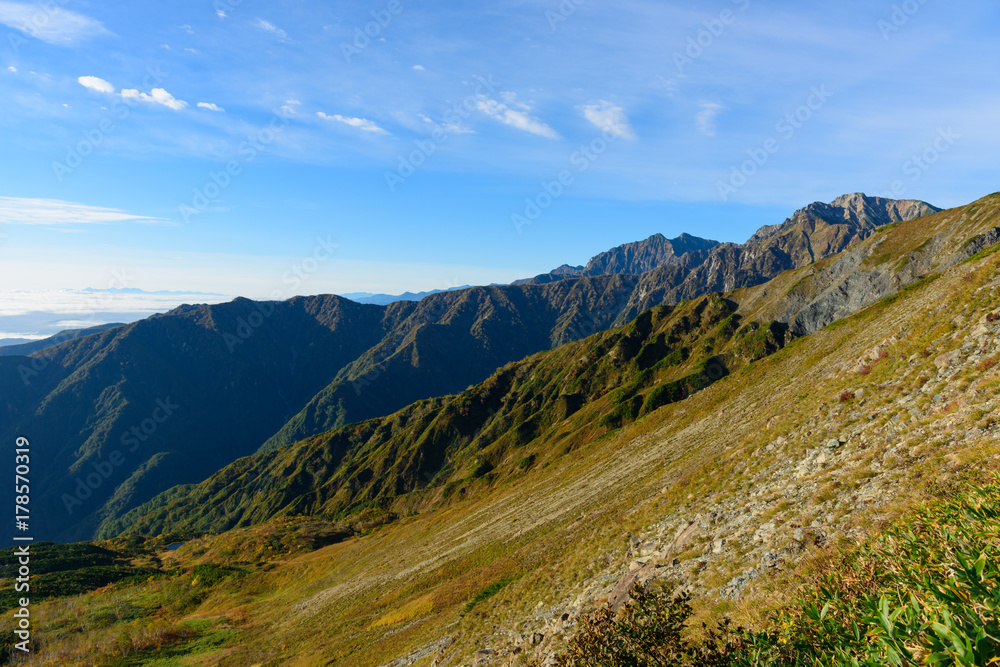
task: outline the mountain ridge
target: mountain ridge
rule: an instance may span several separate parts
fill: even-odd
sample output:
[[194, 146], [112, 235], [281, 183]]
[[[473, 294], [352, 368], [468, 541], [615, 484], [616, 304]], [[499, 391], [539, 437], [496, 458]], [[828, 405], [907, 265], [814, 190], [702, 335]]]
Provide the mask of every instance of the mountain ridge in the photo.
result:
[[[37, 497], [50, 523], [39, 522], [39, 535], [79, 540], [169, 487], [201, 481], [238, 457], [287, 445], [345, 424], [387, 415], [418, 400], [455, 393], [482, 380], [505, 364], [630, 321], [653, 306], [760, 283], [787, 268], [809, 264], [815, 255], [846, 246], [860, 234], [859, 227], [827, 222], [816, 213], [766, 241], [769, 251], [753, 257], [727, 243], [703, 251], [693, 237], [683, 239], [690, 249], [678, 258], [668, 240], [654, 238], [654, 252], [617, 251], [594, 265], [623, 267], [629, 262], [671, 255], [670, 263], [647, 273], [576, 277], [542, 284], [478, 287], [431, 295], [418, 302], [397, 301], [386, 306], [357, 304], [335, 296], [299, 297], [283, 302], [256, 302], [240, 298], [225, 304], [183, 306], [122, 328], [62, 343], [30, 357], [10, 357], [0, 367], [0, 385], [11, 387], [10, 399], [0, 412], [0, 433], [31, 433], [58, 446], [51, 459], [35, 472], [48, 492]], [[170, 399], [182, 407], [94, 489], [79, 486], [94, 466], [100, 468], [133, 428], [145, 423], [159, 401]], [[730, 260], [703, 262], [694, 268], [681, 260], [706, 252]]]
[[[399, 500], [411, 493], [417, 498], [452, 484], [474, 485], [474, 479], [497, 469], [513, 447], [524, 446], [540, 433], [579, 412], [595, 410], [589, 422], [616, 427], [662, 406], [683, 399], [745, 365], [775, 353], [796, 338], [809, 335], [842, 318], [1000, 242], [1000, 212], [986, 211], [974, 223], [981, 233], [973, 237], [958, 236], [947, 215], [910, 220], [907, 231], [919, 253], [898, 244], [894, 252], [906, 256], [906, 265], [872, 261], [889, 236], [904, 237], [902, 230], [856, 244], [809, 271], [790, 288], [767, 299], [765, 285], [756, 286], [766, 302], [746, 302], [746, 287], [645, 311], [631, 323], [510, 364], [464, 393], [417, 402], [400, 412], [303, 439], [278, 451], [270, 447], [178, 496], [177, 491], [123, 518], [106, 536], [141, 525], [143, 534], [177, 531], [221, 531], [295, 513], [341, 516], [369, 506], [397, 513], [427, 506], [427, 500]], [[620, 378], [601, 388], [623, 366], [635, 379]], [[538, 383], [549, 387], [540, 407], [537, 403]], [[217, 511], [236, 506], [242, 509], [234, 516]], [[602, 401], [615, 386], [618, 397]], [[281, 488], [278, 501], [267, 494]], [[188, 523], [168, 522], [171, 514]], [[582, 355], [581, 371], [571, 370]], [[703, 345], [689, 336], [708, 338]], [[609, 368], [593, 370], [602, 363], [610, 363]], [[208, 523], [189, 523], [199, 517]]]
[[781, 244], [779, 237], [794, 231], [801, 232], [808, 228], [814, 234], [818, 223], [839, 227], [837, 238], [825, 239], [827, 245], [816, 253], [809, 249], [809, 261], [839, 251], [848, 243], [865, 238], [879, 226], [938, 212], [943, 210], [919, 200], [891, 200], [876, 196], [870, 197], [861, 193], [840, 195], [830, 203], [815, 202], [796, 211], [782, 223], [760, 227], [744, 244], [724, 243], [703, 239], [684, 233], [672, 240], [658, 233], [642, 241], [625, 244], [599, 254], [582, 267], [564, 265], [549, 273], [518, 281], [511, 284], [540, 284], [568, 278], [607, 273], [642, 274], [675, 264], [694, 271], [705, 264], [733, 262], [732, 255], [765, 253], [777, 242], [780, 250], [791, 253], [790, 258], [795, 265], [802, 265], [801, 249], [790, 239]]
[[415, 293], [411, 292], [406, 292], [396, 295], [363, 292], [349, 293], [338, 295], [361, 304], [387, 305], [396, 301], [418, 301], [429, 295], [445, 292], [470, 288], [470, 284], [444, 289], [439, 289]]
[[110, 323], [81, 329], [69, 329], [61, 331], [44, 339], [27, 341], [19, 343], [0, 345], [0, 356], [24, 356], [47, 349], [64, 341], [105, 331], [109, 329], [116, 328], [124, 325], [121, 323]]

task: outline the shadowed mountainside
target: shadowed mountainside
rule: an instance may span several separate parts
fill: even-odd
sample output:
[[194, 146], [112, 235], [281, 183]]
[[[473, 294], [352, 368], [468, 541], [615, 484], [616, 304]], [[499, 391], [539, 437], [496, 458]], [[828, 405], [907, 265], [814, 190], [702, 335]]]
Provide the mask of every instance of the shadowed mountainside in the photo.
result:
[[[283, 303], [257, 303], [244, 299], [214, 306], [185, 306], [140, 322], [61, 343], [27, 357], [9, 356], [0, 365], [0, 385], [9, 389], [0, 408], [0, 435], [28, 434], [51, 453], [33, 471], [39, 481], [37, 535], [60, 540], [87, 538], [108, 522], [175, 485], [199, 482], [239, 457], [280, 447], [346, 424], [387, 415], [415, 401], [455, 393], [483, 379], [503, 365], [632, 320], [648, 308], [735, 287], [759, 284], [786, 268], [803, 266], [824, 253], [836, 252], [887, 221], [932, 210], [928, 205], [855, 196], [802, 210], [778, 228], [765, 231], [752, 249], [682, 237], [671, 242], [658, 237], [612, 250], [591, 261], [591, 271], [623, 271], [619, 274], [579, 277], [538, 284], [479, 287], [431, 295], [418, 302], [396, 302], [385, 306], [363, 305], [333, 296], [299, 297]], [[663, 261], [668, 264], [639, 276], [630, 273]]]
[[972, 205], [879, 230], [873, 237], [810, 268], [790, 288], [758, 291], [753, 300], [742, 290], [710, 295], [672, 307], [662, 305], [646, 311], [629, 324], [507, 365], [487, 380], [457, 396], [422, 401], [385, 417], [347, 426], [280, 449], [241, 460], [196, 487], [176, 489], [107, 527], [106, 536], [133, 530], [149, 535], [172, 531], [216, 532], [298, 513], [336, 517], [362, 512], [401, 515], [416, 509], [424, 511], [459, 494], [510, 476], [532, 463], [528, 457], [515, 462], [514, 452], [538, 439], [563, 445], [565, 454], [581, 443], [689, 396], [734, 371], [778, 351], [797, 336], [806, 335], [962, 261], [1000, 241], [1000, 214], [994, 197]]

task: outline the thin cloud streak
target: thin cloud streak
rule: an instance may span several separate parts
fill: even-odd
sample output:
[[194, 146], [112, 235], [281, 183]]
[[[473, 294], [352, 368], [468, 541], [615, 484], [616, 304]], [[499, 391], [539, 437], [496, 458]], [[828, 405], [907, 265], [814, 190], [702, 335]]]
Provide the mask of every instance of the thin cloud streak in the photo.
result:
[[51, 44], [63, 46], [69, 46], [79, 41], [111, 33], [98, 21], [81, 14], [57, 6], [53, 3], [42, 5], [0, 1], [0, 23], [20, 31], [25, 34]]
[[54, 199], [42, 199], [7, 197], [0, 197], [0, 223], [15, 225], [47, 226], [56, 225], [99, 225], [126, 222], [152, 224], [170, 224], [168, 220], [130, 213], [119, 209], [86, 205]]

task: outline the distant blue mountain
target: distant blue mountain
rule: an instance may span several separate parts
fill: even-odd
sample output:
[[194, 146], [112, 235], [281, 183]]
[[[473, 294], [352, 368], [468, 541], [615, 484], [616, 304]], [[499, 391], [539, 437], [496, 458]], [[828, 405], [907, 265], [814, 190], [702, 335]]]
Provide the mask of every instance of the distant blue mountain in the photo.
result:
[[19, 343], [7, 343], [19, 339], [5, 339], [0, 342], [0, 356], [25, 356], [48, 348], [67, 340], [105, 331], [112, 328], [124, 325], [120, 323], [110, 323], [87, 328], [65, 330], [47, 338], [39, 340], [30, 340]]
[[377, 294], [363, 292], [349, 293], [338, 295], [358, 303], [365, 304], [385, 305], [399, 301], [420, 301], [425, 297], [434, 294], [464, 289], [469, 288], [468, 284], [458, 287], [454, 287], [443, 290], [435, 290], [417, 293], [407, 292], [399, 295]]
[[[28, 338], [2, 338], [0, 341], [0, 348], [7, 346], [17, 345], [35, 342], [38, 339]], [[1, 350], [0, 354], [3, 354]]]

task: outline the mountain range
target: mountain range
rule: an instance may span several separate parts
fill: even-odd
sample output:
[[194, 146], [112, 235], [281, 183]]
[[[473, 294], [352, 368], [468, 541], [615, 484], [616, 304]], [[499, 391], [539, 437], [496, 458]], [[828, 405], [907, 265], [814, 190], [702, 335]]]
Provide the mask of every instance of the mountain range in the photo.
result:
[[434, 290], [416, 293], [410, 292], [405, 292], [399, 295], [379, 294], [366, 292], [348, 293], [340, 295], [358, 303], [366, 304], [387, 305], [396, 301], [418, 301], [429, 295], [444, 292], [466, 289], [470, 285], [464, 285], [441, 290]]
[[[939, 210], [922, 202], [899, 202], [855, 194], [799, 210], [782, 224], [763, 229], [744, 244], [718, 243], [684, 235], [671, 241], [658, 236], [596, 256], [578, 275], [505, 286], [476, 287], [429, 295], [419, 301], [398, 301], [385, 306], [358, 304], [337, 296], [298, 297], [284, 302], [255, 302], [241, 298], [225, 304], [187, 306], [122, 327], [68, 341], [29, 356], [0, 358], [0, 434], [28, 433], [51, 449], [52, 456], [37, 468], [38, 535], [62, 541], [89, 538], [160, 493], [180, 484], [197, 484], [239, 457], [275, 450], [345, 425], [388, 415], [417, 401], [455, 393], [483, 380], [504, 365], [626, 323], [656, 305], [670, 305], [711, 293], [762, 284], [785, 270], [805, 267], [867, 238], [890, 222], [912, 219]], [[830, 293], [805, 294], [779, 319], [802, 334], [854, 304], [836, 304]]]
[[[853, 550], [888, 533], [895, 563], [874, 562], [922, 581], [940, 582], [914, 544], [950, 551], [956, 522], [995, 544], [996, 501], [985, 494], [942, 523], [924, 522], [920, 504], [955, 499], [998, 469], [995, 410], [1000, 409], [1000, 193], [937, 213], [923, 204], [851, 196], [806, 208], [742, 244], [717, 244], [680, 255], [712, 254], [698, 265], [675, 261], [642, 273], [572, 277], [535, 284], [479, 287], [378, 307], [329, 296], [187, 307], [128, 326], [61, 343], [30, 357], [0, 357], [6, 423], [47, 454], [33, 462], [33, 491], [63, 480], [71, 502], [50, 493], [32, 504], [32, 521], [72, 510], [72, 518], [44, 526], [66, 535], [83, 516], [85, 534], [107, 539], [80, 545], [40, 545], [32, 615], [51, 655], [74, 664], [173, 659], [213, 664], [482, 665], [548, 664], [606, 613], [633, 613], [641, 591], [683, 594], [694, 608], [693, 627], [727, 618], [772, 637], [777, 648], [815, 635], [767, 619], [795, 603], [788, 594], [818, 580], [841, 604], [864, 597], [880, 580], [841, 590], [824, 573], [852, 572]], [[392, 384], [417, 394], [422, 383], [443, 387], [468, 354], [512, 355], [510, 316], [539, 349], [502, 363], [452, 391], [428, 395], [393, 409], [361, 400], [342, 409], [373, 412], [280, 444], [261, 446], [289, 423], [273, 406], [331, 405], [316, 398], [344, 368], [382, 344], [409, 362], [385, 366]], [[988, 561], [978, 545], [943, 567], [968, 574], [972, 591]], [[865, 638], [880, 631], [876, 612], [851, 616], [840, 606], [835, 613]], [[698, 279], [749, 283], [674, 300]], [[391, 398], [373, 373], [358, 393]], [[923, 652], [929, 630], [914, 627], [906, 645]], [[797, 265], [763, 281], [755, 272], [785, 262]], [[860, 547], [865, 569], [884, 552]], [[892, 585], [884, 604], [897, 619]], [[76, 467], [64, 476], [47, 459]], [[915, 589], [900, 590], [904, 613]], [[440, 299], [446, 311], [422, 310]]]
[[[270, 448], [227, 467], [199, 485], [176, 488], [108, 525], [101, 535], [108, 537], [135, 530], [143, 534], [218, 532], [294, 514], [344, 516], [366, 511], [400, 513], [449, 501], [449, 488], [474, 488], [479, 478], [516, 473], [515, 451], [570, 419], [591, 439], [596, 427], [619, 427], [662, 406], [682, 400], [743, 367], [781, 350], [785, 345], [967, 258], [1000, 241], [997, 212], [988, 208], [967, 225], [946, 227], [944, 218], [924, 217], [925, 225], [908, 230], [922, 237], [910, 252], [896, 246], [893, 257], [902, 251], [905, 262], [880, 262], [885, 237], [859, 243], [825, 261], [808, 263], [809, 271], [786, 290], [770, 294], [764, 289], [748, 300], [744, 288], [716, 292], [671, 306], [659, 305], [644, 310], [630, 323], [504, 366], [485, 381], [459, 394], [418, 401], [393, 414], [295, 439], [289, 446]], [[786, 223], [785, 232], [807, 222], [815, 227], [815, 218], [799, 215]], [[893, 222], [869, 226], [869, 237]], [[778, 237], [771, 229], [764, 238]]]

